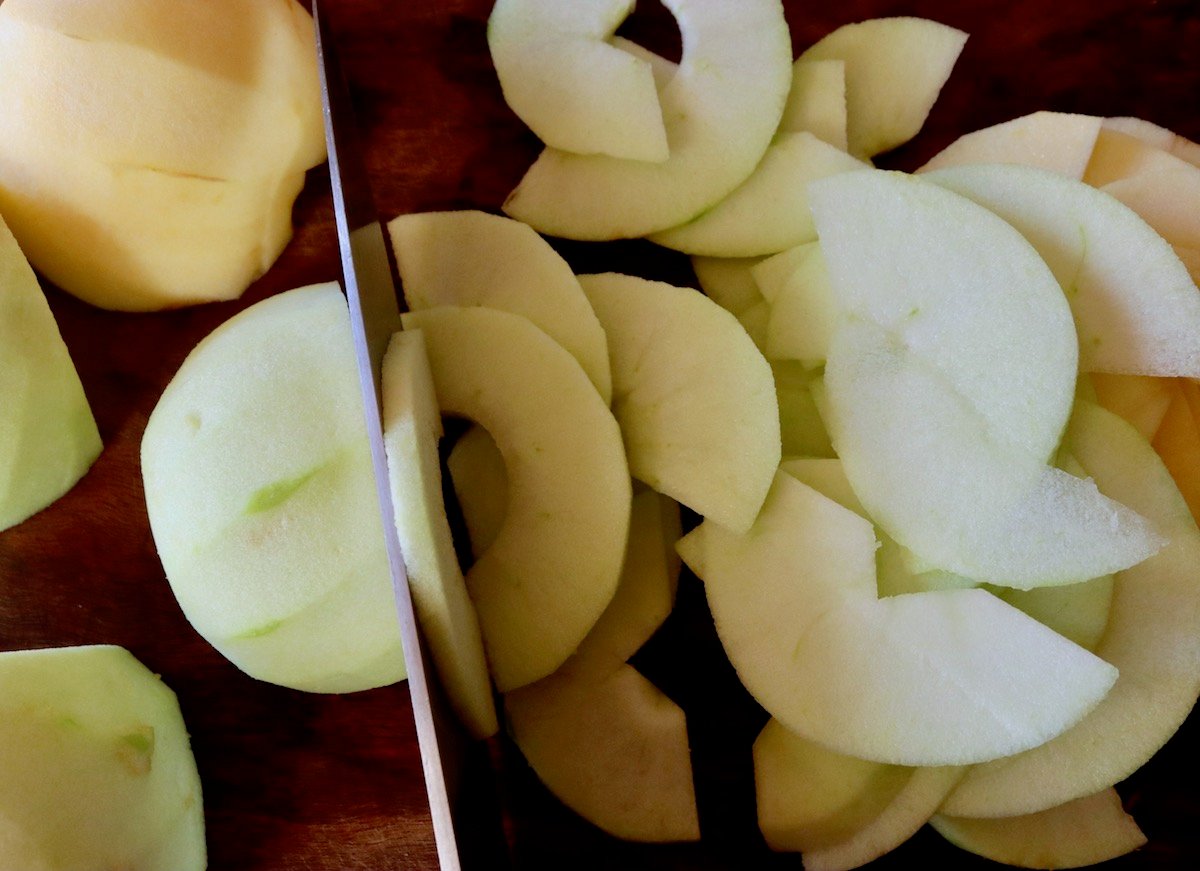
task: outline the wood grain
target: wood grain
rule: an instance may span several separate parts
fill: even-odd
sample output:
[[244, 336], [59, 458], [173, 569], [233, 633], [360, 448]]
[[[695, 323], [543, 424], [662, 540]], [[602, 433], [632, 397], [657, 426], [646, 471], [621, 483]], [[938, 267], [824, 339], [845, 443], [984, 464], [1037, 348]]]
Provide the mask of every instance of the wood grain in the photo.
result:
[[[203, 779], [212, 870], [277, 871], [436, 868], [412, 723], [404, 686], [340, 697], [306, 695], [255, 682], [227, 663], [189, 628], [167, 587], [148, 529], [137, 454], [143, 426], [163, 389], [194, 343], [231, 315], [270, 294], [338, 276], [327, 173], [313, 170], [295, 209], [296, 236], [275, 267], [236, 302], [140, 316], [99, 311], [48, 286], [49, 297], [93, 405], [106, 447], [98, 463], [69, 495], [25, 523], [0, 534], [0, 649], [103, 642], [125, 645], [179, 693]], [[919, 138], [880, 163], [910, 170], [964, 132], [1039, 109], [1141, 116], [1200, 140], [1200, 16], [1194, 0], [1034, 0], [790, 2], [785, 3], [798, 51], [841, 23], [879, 15], [922, 15], [960, 27], [972, 34], [958, 67]], [[413, 210], [470, 207], [496, 211], [540, 146], [505, 106], [486, 51], [487, 0], [331, 0], [328, 5], [369, 142], [370, 168], [382, 217]], [[755, 831], [748, 748], [765, 716], [742, 692], [715, 639], [698, 584], [685, 578], [676, 614], [634, 662], [689, 711], [705, 839], [701, 846], [651, 848], [618, 844], [579, 820], [544, 793], [510, 746], [502, 752], [509, 832], [521, 868], [799, 868], [798, 858], [771, 856]], [[1113, 863], [1115, 869], [1176, 869], [1200, 862], [1193, 718], [1155, 760], [1120, 789], [1151, 841], [1144, 851]], [[695, 282], [685, 258], [636, 242], [603, 245], [558, 244], [577, 270], [617, 269], [688, 285]], [[926, 831], [876, 867], [931, 861], [959, 868], [987, 868]], [[665, 9], [648, 2], [624, 30], [662, 52], [678, 54], [680, 40]]]

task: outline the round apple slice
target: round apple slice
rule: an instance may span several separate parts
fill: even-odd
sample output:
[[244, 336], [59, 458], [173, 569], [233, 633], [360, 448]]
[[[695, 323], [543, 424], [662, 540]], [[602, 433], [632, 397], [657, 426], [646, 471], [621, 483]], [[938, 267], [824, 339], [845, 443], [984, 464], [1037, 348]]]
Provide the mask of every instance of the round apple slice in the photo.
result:
[[440, 305], [481, 306], [505, 310], [526, 317], [575, 356], [607, 403], [611, 398], [611, 375], [604, 332], [569, 265], [551, 246], [527, 225], [504, 217], [471, 210], [404, 214], [387, 224], [406, 302], [412, 312]]
[[703, 580], [717, 632], [742, 682], [763, 707], [791, 731], [837, 752], [879, 762], [906, 765], [961, 765], [993, 759], [1034, 747], [1063, 732], [1095, 707], [1116, 680], [1116, 669], [981, 589], [953, 590], [877, 598], [875, 571], [876, 540], [870, 522], [781, 471], [753, 528], [739, 535], [707, 521], [680, 542], [680, 554]]
[[488, 21], [488, 45], [507, 104], [548, 146], [579, 154], [600, 154], [620, 158], [657, 162], [666, 160], [670, 152], [651, 63], [607, 41], [633, 9], [635, 0], [497, 0]]
[[924, 178], [970, 199], [1012, 224], [1035, 248], [1057, 278], [1072, 309], [1079, 337], [1081, 370], [1163, 376], [1200, 377], [1200, 295], [1187, 270], [1169, 244], [1132, 210], [1091, 186], [1034, 168], [1011, 165], [963, 166], [925, 174]]
[[777, 0], [742, 0], [733, 7], [723, 0], [666, 0], [665, 5], [677, 17], [684, 53], [677, 72], [659, 96], [671, 155], [663, 163], [651, 163], [591, 155], [579, 155], [551, 148], [543, 152], [504, 204], [506, 213], [549, 235], [591, 240], [637, 237], [688, 222], [715, 204], [748, 178], [766, 151], [779, 124], [791, 79], [791, 44], [781, 5]]
[[383, 431], [396, 526], [416, 612], [449, 700], [468, 731], [477, 738], [489, 737], [499, 730], [477, 617], [464, 584], [445, 511], [438, 447], [443, 428], [421, 333], [415, 330], [394, 334], [382, 362]]
[[781, 456], [778, 406], [770, 367], [736, 319], [703, 295], [689, 289], [615, 273], [579, 277], [608, 337], [614, 388], [613, 408], [624, 438], [633, 476], [718, 523], [743, 531], [750, 526], [764, 498]]
[[1034, 813], [1093, 793], [1123, 780], [1152, 756], [1184, 721], [1200, 694], [1200, 590], [1195, 581], [1196, 566], [1200, 564], [1200, 533], [1175, 483], [1153, 450], [1130, 425], [1096, 406], [1078, 405], [1064, 444], [1103, 490], [1149, 517], [1169, 537], [1169, 545], [1148, 560], [1117, 574], [1108, 626], [1095, 652], [1121, 673], [1109, 696], [1079, 724], [1048, 743], [1022, 754], [988, 763], [971, 771], [941, 809], [950, 816], [997, 817]]
[[502, 693], [549, 675], [574, 652], [611, 600], [619, 580], [628, 532], [631, 492], [629, 472], [617, 422], [575, 359], [533, 324], [520, 316], [494, 309], [441, 307], [405, 314], [405, 326], [423, 331], [441, 412], [474, 420], [490, 432], [503, 456], [509, 480], [509, 500], [502, 530], [466, 574], [467, 587], [475, 604], [493, 676]]

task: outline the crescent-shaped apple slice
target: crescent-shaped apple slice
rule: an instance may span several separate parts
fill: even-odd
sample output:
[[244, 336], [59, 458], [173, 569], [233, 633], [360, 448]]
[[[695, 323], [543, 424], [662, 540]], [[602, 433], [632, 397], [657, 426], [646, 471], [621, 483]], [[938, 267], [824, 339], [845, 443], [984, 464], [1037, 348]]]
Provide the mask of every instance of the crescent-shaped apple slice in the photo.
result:
[[[544, 151], [505, 202], [505, 212], [544, 233], [567, 238], [598, 240], [639, 237], [687, 222], [714, 205], [749, 177], [766, 151], [778, 127], [791, 79], [791, 44], [781, 4], [776, 0], [742, 0], [734, 7], [723, 0], [666, 0], [665, 6], [677, 17], [684, 52], [677, 71], [659, 95], [670, 155], [662, 164], [596, 155], [581, 155], [553, 148]], [[574, 9], [574, 3], [560, 3], [562, 10]]]
[[502, 693], [552, 673], [576, 648], [610, 602], [622, 571], [632, 491], [618, 424], [576, 360], [541, 330], [520, 316], [492, 309], [441, 307], [403, 315], [405, 327], [423, 331], [436, 393], [443, 414], [469, 418], [489, 431], [504, 457], [509, 483], [509, 499], [502, 530], [466, 574], [467, 587], [475, 604], [493, 676]]
[[633, 9], [635, 0], [498, 0], [489, 18], [487, 34], [490, 53], [508, 105], [547, 146], [578, 154], [597, 154], [642, 161], [661, 162], [669, 157], [668, 141], [652, 66], [648, 61], [609, 42], [616, 30]]
[[1041, 111], [965, 134], [930, 159], [918, 172], [963, 165], [1002, 163], [1038, 167], [1078, 180], [1083, 178], [1101, 129], [1102, 119], [1088, 115]]
[[1107, 411], [1080, 403], [1063, 444], [1104, 490], [1150, 518], [1169, 538], [1168, 546], [1144, 562], [1117, 574], [1108, 626], [1095, 652], [1121, 672], [1110, 694], [1078, 725], [1044, 745], [1008, 759], [997, 760], [972, 770], [943, 806], [943, 812], [951, 816], [996, 817], [1033, 813], [1088, 795], [1119, 782], [1141, 766], [1166, 742], [1188, 715], [1200, 693], [1200, 587], [1196, 583], [1196, 568], [1200, 563], [1200, 532], [1171, 476], [1153, 450], [1131, 426]]
[[643, 482], [709, 518], [738, 530], [748, 529], [761, 505], [781, 456], [778, 406], [770, 367], [736, 319], [705, 296], [685, 288], [614, 273], [580, 276], [580, 281], [608, 337], [614, 389], [613, 409], [624, 437], [631, 473]]
[[780, 471], [756, 523], [748, 533], [736, 534], [707, 521], [682, 540], [679, 553], [703, 581], [716, 628], [732, 664], [750, 693], [788, 729], [840, 753], [886, 763], [908, 765], [961, 765], [997, 758], [1039, 745], [1075, 724], [1102, 699], [1116, 680], [1116, 669], [981, 589], [953, 590], [877, 598], [875, 574], [876, 541], [870, 522]]

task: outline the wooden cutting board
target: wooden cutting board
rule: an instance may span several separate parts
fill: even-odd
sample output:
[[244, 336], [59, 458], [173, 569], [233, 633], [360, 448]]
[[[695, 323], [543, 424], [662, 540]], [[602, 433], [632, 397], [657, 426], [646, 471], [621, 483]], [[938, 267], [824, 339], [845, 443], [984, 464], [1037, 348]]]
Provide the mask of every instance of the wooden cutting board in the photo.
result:
[[[219, 323], [268, 294], [339, 276], [327, 172], [314, 169], [295, 209], [296, 237], [277, 264], [238, 301], [157, 314], [120, 314], [96, 310], [49, 286], [47, 292], [98, 418], [106, 450], [80, 485], [46, 511], [0, 535], [0, 650], [100, 642], [124, 645], [165, 679], [180, 697], [204, 783], [211, 869], [253, 871], [436, 868], [407, 693], [403, 686], [341, 697], [307, 695], [256, 682], [229, 665], [190, 629], [164, 579], [147, 523], [138, 463], [140, 435], [157, 398], [190, 349]], [[972, 36], [922, 135], [879, 164], [910, 170], [964, 132], [1040, 109], [1144, 117], [1200, 141], [1200, 14], [1194, 0], [1034, 0], [789, 2], [785, 3], [797, 52], [842, 23], [880, 15], [921, 15], [960, 27]], [[540, 147], [503, 103], [485, 44], [489, 0], [332, 0], [328, 4], [368, 138], [370, 168], [383, 218], [405, 211], [470, 207], [496, 211]], [[522, 868], [799, 868], [797, 857], [772, 857], [756, 834], [748, 747], [766, 717], [740, 691], [712, 633], [699, 586], [685, 577], [677, 613], [635, 662], [688, 710], [706, 840], [702, 846], [651, 848], [617, 844], [575, 817], [547, 796], [510, 746], [504, 754], [504, 790], [516, 856]], [[1151, 839], [1148, 847], [1112, 867], [1176, 869], [1200, 862], [1193, 719], [1155, 760], [1121, 789], [1128, 806]], [[687, 259], [643, 243], [563, 244], [559, 247], [579, 271], [621, 270], [694, 285]], [[987, 867], [925, 832], [876, 867], [931, 860], [960, 868]], [[625, 30], [654, 49], [678, 56], [679, 38], [669, 14], [653, 2]]]

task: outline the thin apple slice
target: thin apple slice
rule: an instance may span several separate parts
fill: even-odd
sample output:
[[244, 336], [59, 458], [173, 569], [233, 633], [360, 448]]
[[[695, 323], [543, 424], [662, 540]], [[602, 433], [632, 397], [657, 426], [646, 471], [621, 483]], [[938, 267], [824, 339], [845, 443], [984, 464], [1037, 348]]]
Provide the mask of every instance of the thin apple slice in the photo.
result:
[[[811, 368], [824, 364], [827, 355], [829, 339], [835, 328], [838, 311], [829, 280], [828, 271], [819, 244], [809, 243], [763, 262], [754, 269], [755, 280], [771, 294], [771, 309], [767, 331], [766, 354], [770, 360], [797, 360]], [[778, 283], [770, 273], [774, 272], [781, 257], [792, 255], [791, 268]]]
[[611, 377], [604, 333], [567, 262], [529, 226], [505, 217], [472, 210], [412, 213], [396, 217], [387, 224], [405, 299], [412, 312], [441, 305], [494, 307], [526, 317], [570, 352], [580, 363], [605, 401], [611, 400]]
[[875, 578], [875, 537], [870, 523], [781, 471], [753, 528], [738, 535], [707, 521], [682, 540], [679, 552], [704, 582], [715, 625], [730, 660], [750, 693], [788, 729], [838, 752], [884, 763], [910, 765], [958, 765], [996, 758], [1040, 744], [1074, 724], [1100, 701], [1116, 679], [1116, 669], [980, 589], [877, 598]]
[[844, 152], [848, 150], [845, 63], [842, 59], [823, 60], [799, 60], [793, 64], [792, 81], [779, 130], [792, 132], [807, 131]]
[[611, 600], [619, 578], [627, 536], [631, 494], [628, 470], [617, 423], [575, 359], [528, 320], [494, 309], [441, 307], [404, 315], [405, 327], [423, 330], [438, 401], [444, 414], [466, 417], [483, 426], [497, 442], [508, 473], [510, 495], [503, 528], [467, 573], [466, 584], [476, 607], [490, 666], [498, 689], [505, 692], [550, 674], [574, 651]]
[[1194, 165], [1200, 167], [1200, 145], [1172, 131], [1140, 118], [1126, 116], [1105, 118], [1102, 127], [1132, 136], [1146, 143]]
[[489, 49], [507, 104], [546, 145], [580, 154], [603, 154], [619, 158], [662, 162], [669, 156], [667, 137], [652, 68], [648, 62], [607, 42], [634, 7], [634, 0], [574, 0], [568, 3], [551, 0], [498, 0], [489, 16], [487, 33]]
[[579, 277], [607, 334], [613, 371], [614, 413], [620, 424], [633, 476], [699, 513], [733, 529], [744, 530], [750, 526], [761, 505], [781, 456], [778, 408], [770, 367], [736, 320], [708, 298], [691, 290], [629, 276], [612, 273]]
[[1146, 376], [1103, 373], [1091, 373], [1089, 380], [1095, 392], [1095, 402], [1124, 419], [1136, 428], [1148, 441], [1153, 439], [1171, 403], [1173, 394], [1172, 386], [1175, 382], [1169, 379]]
[[1001, 163], [1031, 166], [1055, 172], [1077, 180], [1082, 179], [1101, 129], [1102, 119], [1086, 115], [1041, 111], [963, 135], [936, 155], [917, 171], [922, 172], [954, 166]]
[[1200, 419], [1194, 415], [1180, 386], [1176, 384], [1173, 389], [1171, 402], [1153, 438], [1153, 447], [1160, 456], [1180, 490], [1194, 517], [1200, 521], [1200, 468], [1195, 459], [1200, 455]]
[[559, 799], [593, 824], [618, 837], [635, 841], [665, 842], [698, 840], [699, 828], [684, 712], [629, 665], [622, 665], [597, 680], [581, 679], [569, 668], [505, 696], [505, 707], [513, 738], [539, 777]]
[[838, 28], [802, 53], [796, 63], [834, 59], [844, 61], [849, 153], [863, 157], [870, 157], [897, 147], [912, 138], [921, 128], [949, 75], [967, 39], [966, 33], [936, 22], [914, 17], [872, 19]]
[[710, 209], [687, 223], [649, 235], [650, 240], [665, 247], [696, 255], [743, 258], [773, 254], [817, 238], [806, 196], [807, 184], [816, 179], [867, 167], [863, 162], [806, 131], [779, 133], [752, 174], [738, 187]]
[[1016, 228], [1036, 249], [1064, 290], [1074, 316], [1079, 339], [1081, 370], [1164, 376], [1200, 376], [1200, 292], [1170, 245], [1132, 210], [1091, 186], [1031, 167], [994, 165], [961, 167], [928, 173], [923, 177], [964, 196], [992, 211]]
[[1200, 591], [1195, 582], [1195, 568], [1200, 562], [1200, 532], [1167, 469], [1140, 435], [1118, 417], [1095, 406], [1078, 405], [1065, 439], [1066, 447], [1103, 490], [1150, 518], [1170, 540], [1166, 547], [1146, 561], [1117, 574], [1109, 623], [1096, 652], [1121, 673], [1110, 694], [1079, 724], [1053, 740], [1026, 753], [988, 763], [971, 771], [941, 809], [950, 816], [989, 817], [1034, 813], [1088, 795], [1120, 781], [1146, 762], [1182, 724], [1200, 694]]
[[478, 739], [494, 735], [499, 729], [478, 621], [464, 583], [444, 509], [438, 443], [443, 429], [422, 335], [417, 330], [394, 334], [382, 363], [383, 428], [397, 533], [403, 554], [416, 613], [449, 700], [468, 731]]
[[1103, 186], [1102, 190], [1119, 200], [1138, 214], [1169, 243], [1178, 249], [1200, 248], [1200, 211], [1195, 206], [1200, 200], [1200, 169], [1182, 162], [1174, 169], [1142, 173], [1111, 182]]
[[1102, 126], [1082, 181], [1090, 185], [1099, 187], [1133, 176], [1156, 172], [1183, 170], [1191, 166], [1188, 162], [1134, 135], [1106, 126]]
[[0, 219], [0, 350], [0, 473], [0, 531], [14, 525], [55, 501], [78, 482], [103, 449], [97, 426], [70, 355], [33, 271], [4, 222]]
[[723, 308], [736, 316], [765, 300], [760, 291], [751, 272], [753, 265], [760, 262], [762, 258], [726, 258], [693, 256], [691, 262], [700, 287], [707, 296]]
[[977, 855], [1012, 866], [1035, 869], [1062, 869], [1082, 867], [1100, 863], [1133, 852], [1148, 841], [1131, 816], [1124, 811], [1120, 796], [1110, 788], [1034, 814], [994, 819], [959, 818], [938, 814], [930, 821], [933, 828], [954, 845]]
[[549, 235], [591, 240], [639, 237], [688, 222], [717, 203], [750, 176], [776, 132], [791, 79], [791, 41], [779, 0], [743, 0], [734, 8], [719, 0], [669, 0], [664, 4], [675, 15], [682, 36], [683, 56], [676, 74], [659, 96], [671, 154], [664, 163], [651, 163], [546, 149], [503, 205], [507, 213]]

